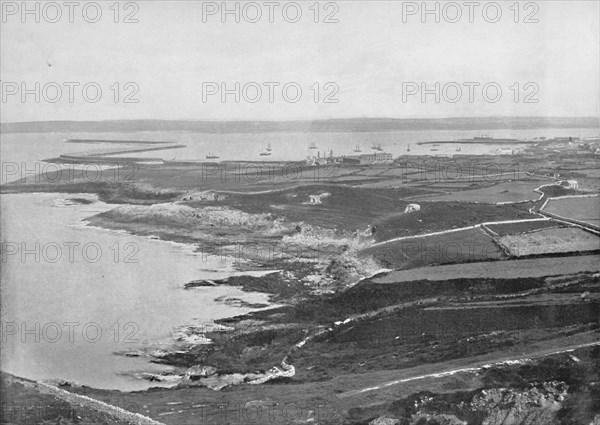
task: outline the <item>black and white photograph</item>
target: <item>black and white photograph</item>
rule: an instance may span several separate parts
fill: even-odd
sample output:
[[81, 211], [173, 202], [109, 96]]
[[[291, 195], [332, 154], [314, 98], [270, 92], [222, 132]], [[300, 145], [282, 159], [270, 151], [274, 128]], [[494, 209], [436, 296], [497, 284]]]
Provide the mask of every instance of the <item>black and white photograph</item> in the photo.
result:
[[75, 425], [600, 425], [600, 0], [401, 1], [391, 0], [204, 1], [200, 0], [0, 0], [0, 424]]

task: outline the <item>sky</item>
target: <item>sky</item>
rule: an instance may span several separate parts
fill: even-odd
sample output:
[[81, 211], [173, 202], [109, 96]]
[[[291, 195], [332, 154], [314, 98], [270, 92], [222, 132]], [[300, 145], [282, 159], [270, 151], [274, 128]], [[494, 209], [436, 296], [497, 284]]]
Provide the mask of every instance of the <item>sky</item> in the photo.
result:
[[418, 118], [500, 116], [599, 116], [600, 88], [600, 3], [596, 1], [551, 1], [525, 2], [478, 2], [471, 16], [464, 2], [427, 2], [428, 10], [439, 10], [439, 23], [435, 13], [423, 15], [422, 2], [383, 1], [281, 2], [271, 10], [267, 2], [227, 2], [228, 10], [239, 10], [239, 23], [234, 13], [223, 15], [222, 2], [152, 1], [127, 2], [76, 2], [70, 23], [69, 8], [61, 0], [45, 8], [41, 2], [26, 2], [26, 7], [34, 12], [23, 15], [22, 2], [3, 1], [0, 35], [1, 122], [64, 120], [143, 119], [204, 120], [282, 120], [363, 117]]

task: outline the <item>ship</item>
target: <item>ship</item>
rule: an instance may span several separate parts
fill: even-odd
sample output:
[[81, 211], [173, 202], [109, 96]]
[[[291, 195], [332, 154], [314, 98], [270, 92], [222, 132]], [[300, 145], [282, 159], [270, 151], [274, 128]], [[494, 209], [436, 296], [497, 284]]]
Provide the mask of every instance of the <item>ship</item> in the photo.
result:
[[457, 152], [461, 152], [462, 150], [463, 149], [459, 146], [457, 146], [456, 149]]
[[381, 145], [382, 144], [376, 144], [374, 143], [371, 148], [371, 149], [379, 151], [383, 151], [383, 149]]
[[360, 149], [360, 145], [357, 144], [354, 149], [354, 152], [358, 152], [356, 153], [362, 152], [361, 147]]
[[269, 152], [266, 150], [265, 150], [259, 154], [261, 155], [259, 156], [270, 156], [271, 154], [271, 152]]
[[314, 142], [312, 142], [309, 148], [310, 149], [312, 150], [317, 149], [316, 143]]
[[407, 148], [407, 152], [410, 152], [410, 144], [408, 144]]
[[268, 147], [266, 149], [267, 152], [271, 152], [272, 150], [271, 144], [268, 144]]
[[210, 152], [206, 155], [206, 159], [219, 159], [219, 156], [218, 156], [213, 153], [210, 153]]

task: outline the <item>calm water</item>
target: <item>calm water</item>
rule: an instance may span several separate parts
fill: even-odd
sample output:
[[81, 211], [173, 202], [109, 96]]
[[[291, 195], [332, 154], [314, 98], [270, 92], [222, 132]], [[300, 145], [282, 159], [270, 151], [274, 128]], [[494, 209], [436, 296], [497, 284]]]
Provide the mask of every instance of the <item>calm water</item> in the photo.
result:
[[[188, 291], [182, 289], [183, 284], [193, 279], [225, 277], [231, 272], [231, 265], [223, 262], [221, 258], [201, 256], [191, 252], [193, 247], [84, 226], [81, 220], [112, 207], [97, 201], [88, 205], [64, 203], [66, 198], [83, 195], [42, 194], [2, 195], [1, 205], [3, 254], [2, 263], [2, 369], [17, 375], [35, 379], [60, 378], [95, 387], [131, 390], [146, 388], [151, 383], [121, 375], [137, 371], [162, 370], [167, 368], [150, 365], [146, 360], [113, 355], [115, 351], [131, 350], [171, 338], [172, 329], [181, 325], [210, 323], [215, 319], [247, 312], [250, 309], [233, 307], [214, 301], [219, 296], [235, 297], [254, 302], [266, 302], [265, 294], [246, 294], [235, 288], [198, 288]], [[73, 246], [71, 259], [68, 246], [70, 242], [79, 242], [81, 246]], [[31, 252], [22, 256], [23, 247]], [[73, 337], [69, 335], [70, 326], [74, 330]], [[80, 325], [64, 325], [75, 321]], [[90, 243], [85, 253], [82, 247]], [[96, 332], [101, 328], [101, 338]]]
[[[205, 160], [207, 153], [213, 153], [219, 156], [221, 160], [262, 160], [266, 158], [270, 161], [301, 160], [316, 152], [308, 149], [313, 141], [320, 152], [333, 150], [334, 155], [353, 155], [356, 144], [360, 146], [363, 153], [370, 153], [372, 144], [379, 143], [385, 151], [397, 156], [402, 155], [423, 155], [432, 154], [430, 145], [417, 146], [418, 141], [454, 140], [487, 134], [491, 137], [526, 139], [537, 137], [556, 137], [563, 136], [585, 137], [598, 136], [599, 129], [576, 129], [491, 130], [487, 131], [403, 131], [372, 133], [275, 133], [253, 134], [207, 134], [183, 132], [88, 133], [58, 133], [6, 134], [0, 135], [2, 161], [24, 161], [28, 163], [69, 153], [89, 152], [119, 146], [107, 144], [96, 144], [92, 145], [63, 143], [64, 138], [79, 138], [163, 141], [171, 141], [187, 145], [185, 148], [161, 151], [152, 151], [135, 154], [136, 157], [187, 160]], [[462, 154], [489, 154], [497, 149], [499, 145], [462, 145]], [[457, 145], [453, 144], [440, 145], [438, 153], [455, 153]], [[273, 150], [271, 156], [262, 158], [259, 154], [270, 144]], [[406, 150], [410, 144], [410, 153]]]

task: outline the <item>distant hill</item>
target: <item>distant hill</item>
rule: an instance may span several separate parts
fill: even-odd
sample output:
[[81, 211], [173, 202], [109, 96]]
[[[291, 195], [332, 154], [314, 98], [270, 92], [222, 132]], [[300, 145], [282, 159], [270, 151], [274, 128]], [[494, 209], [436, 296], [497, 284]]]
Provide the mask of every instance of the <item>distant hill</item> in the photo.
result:
[[203, 133], [257, 133], [280, 132], [358, 132], [432, 130], [483, 130], [506, 129], [563, 128], [600, 128], [599, 119], [592, 117], [571, 118], [561, 117], [491, 117], [485, 118], [404, 119], [374, 118], [358, 118], [303, 121], [181, 121], [159, 120], [117, 120], [95, 121], [56, 121], [5, 123], [0, 124], [0, 133], [79, 132], [127, 132], [150, 131], [183, 131]]

